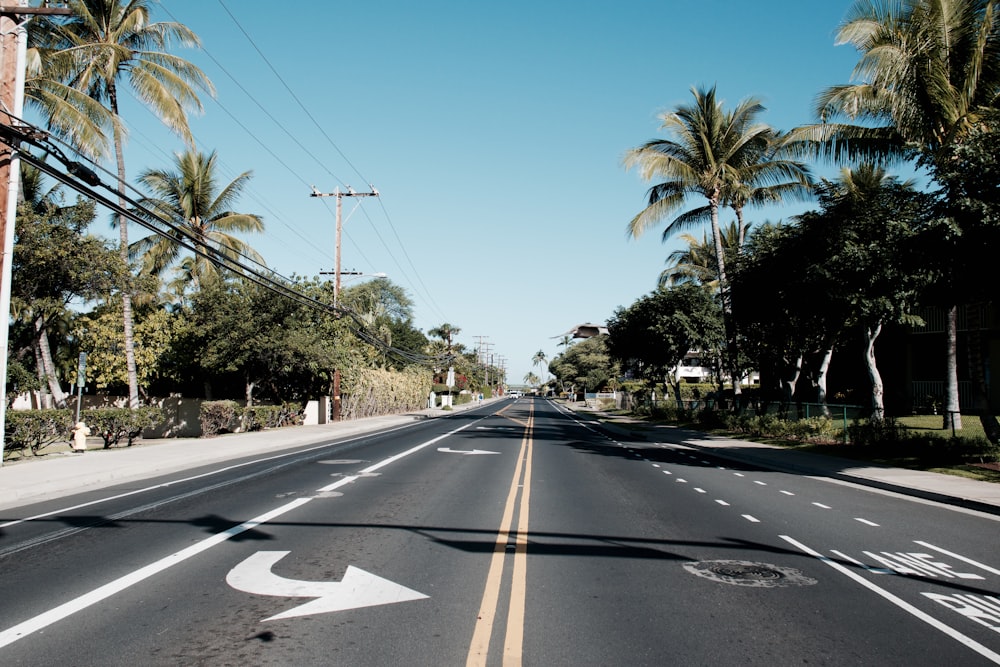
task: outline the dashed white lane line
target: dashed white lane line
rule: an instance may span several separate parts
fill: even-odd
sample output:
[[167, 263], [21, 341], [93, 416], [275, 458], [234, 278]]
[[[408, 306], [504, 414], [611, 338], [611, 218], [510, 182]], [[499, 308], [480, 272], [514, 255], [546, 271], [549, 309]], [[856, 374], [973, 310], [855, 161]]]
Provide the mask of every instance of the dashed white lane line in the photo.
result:
[[697, 492], [703, 494], [707, 492], [705, 490], [701, 488], [696, 487], [693, 489]]
[[821, 503], [817, 502], [813, 502], [812, 505], [824, 509], [831, 509], [831, 507]]
[[676, 481], [679, 483], [687, 483], [687, 480], [686, 480], [682, 478], [678, 478]]
[[722, 506], [730, 506], [730, 504], [729, 503], [725, 501], [720, 499], [717, 499], [714, 501]]
[[738, 477], [744, 477], [745, 475], [743, 473], [735, 472], [733, 474]]
[[765, 486], [767, 486], [767, 483], [762, 481], [756, 480], [753, 482], [758, 485]]
[[786, 490], [782, 490], [779, 492], [785, 495], [792, 496], [796, 495], [794, 493]]
[[744, 518], [748, 521], [754, 523], [758, 523], [761, 521], [760, 520], [748, 514], [743, 514], [742, 517]]
[[663, 470], [663, 473], [667, 475], [670, 475], [674, 474], [672, 472], [667, 470]]
[[879, 527], [879, 524], [863, 518], [855, 517], [855, 520], [864, 524], [875, 527]]

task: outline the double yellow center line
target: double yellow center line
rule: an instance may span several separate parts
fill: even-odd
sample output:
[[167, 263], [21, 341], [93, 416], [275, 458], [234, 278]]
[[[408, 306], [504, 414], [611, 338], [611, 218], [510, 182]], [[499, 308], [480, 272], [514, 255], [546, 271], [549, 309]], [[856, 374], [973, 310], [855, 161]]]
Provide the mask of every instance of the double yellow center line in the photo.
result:
[[[525, 429], [513, 477], [505, 505], [500, 528], [498, 532], [477, 620], [466, 663], [468, 667], [485, 666], [497, 614], [507, 552], [512, 545], [514, 553], [503, 657], [503, 665], [520, 665], [522, 658], [526, 587], [527, 543], [531, 474], [533, 415], [533, 404], [526, 422], [521, 422]], [[517, 512], [517, 522], [514, 526], [515, 508]]]

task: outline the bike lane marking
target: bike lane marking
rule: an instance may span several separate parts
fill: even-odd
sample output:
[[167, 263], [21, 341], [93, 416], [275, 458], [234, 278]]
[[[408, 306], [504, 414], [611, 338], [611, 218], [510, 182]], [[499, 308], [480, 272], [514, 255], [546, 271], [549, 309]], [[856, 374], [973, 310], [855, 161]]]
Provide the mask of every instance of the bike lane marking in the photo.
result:
[[967, 636], [958, 630], [942, 622], [888, 591], [873, 583], [839, 563], [810, 548], [787, 535], [778, 536], [804, 553], [810, 555], [880, 596], [901, 609], [967, 647], [994, 663], [1000, 665], [1000, 655], [987, 647]]

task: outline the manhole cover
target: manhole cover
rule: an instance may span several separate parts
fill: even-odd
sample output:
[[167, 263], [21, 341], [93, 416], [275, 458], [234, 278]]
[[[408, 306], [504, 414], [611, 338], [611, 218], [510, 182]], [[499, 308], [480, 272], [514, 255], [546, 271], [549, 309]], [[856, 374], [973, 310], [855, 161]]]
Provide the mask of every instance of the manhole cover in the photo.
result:
[[804, 575], [796, 569], [769, 564], [735, 560], [715, 560], [684, 563], [684, 568], [692, 574], [722, 583], [752, 587], [777, 587], [815, 585], [818, 581]]

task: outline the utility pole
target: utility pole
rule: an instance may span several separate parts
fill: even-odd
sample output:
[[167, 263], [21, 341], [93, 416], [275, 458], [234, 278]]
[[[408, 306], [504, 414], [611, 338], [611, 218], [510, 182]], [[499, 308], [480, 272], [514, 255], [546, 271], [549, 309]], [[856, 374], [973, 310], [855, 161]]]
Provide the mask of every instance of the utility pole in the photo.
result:
[[[370, 184], [371, 191], [358, 193], [350, 185], [345, 192], [336, 187], [333, 193], [322, 193], [313, 185], [311, 197], [336, 197], [335, 263], [334, 300], [334, 308], [337, 308], [341, 283], [341, 247], [342, 221], [342, 198], [347, 197], [377, 197], [380, 193]], [[336, 422], [341, 420], [340, 369], [336, 368], [334, 372], [333, 383], [333, 393], [332, 420]]]
[[477, 349], [478, 349], [477, 355], [479, 362], [484, 366], [484, 385], [489, 387], [490, 351], [494, 344], [488, 342], [488, 336], [476, 336], [478, 343]]
[[[3, 457], [7, 398], [6, 397], [7, 357], [9, 339], [10, 287], [16, 213], [20, 176], [16, 142], [10, 141], [0, 146], [0, 467]], [[23, 114], [23, 106], [27, 33], [24, 25], [33, 15], [68, 15], [72, 13], [68, 8], [28, 7], [27, 0], [18, 0], [17, 4], [0, 4], [0, 125], [15, 126]]]

